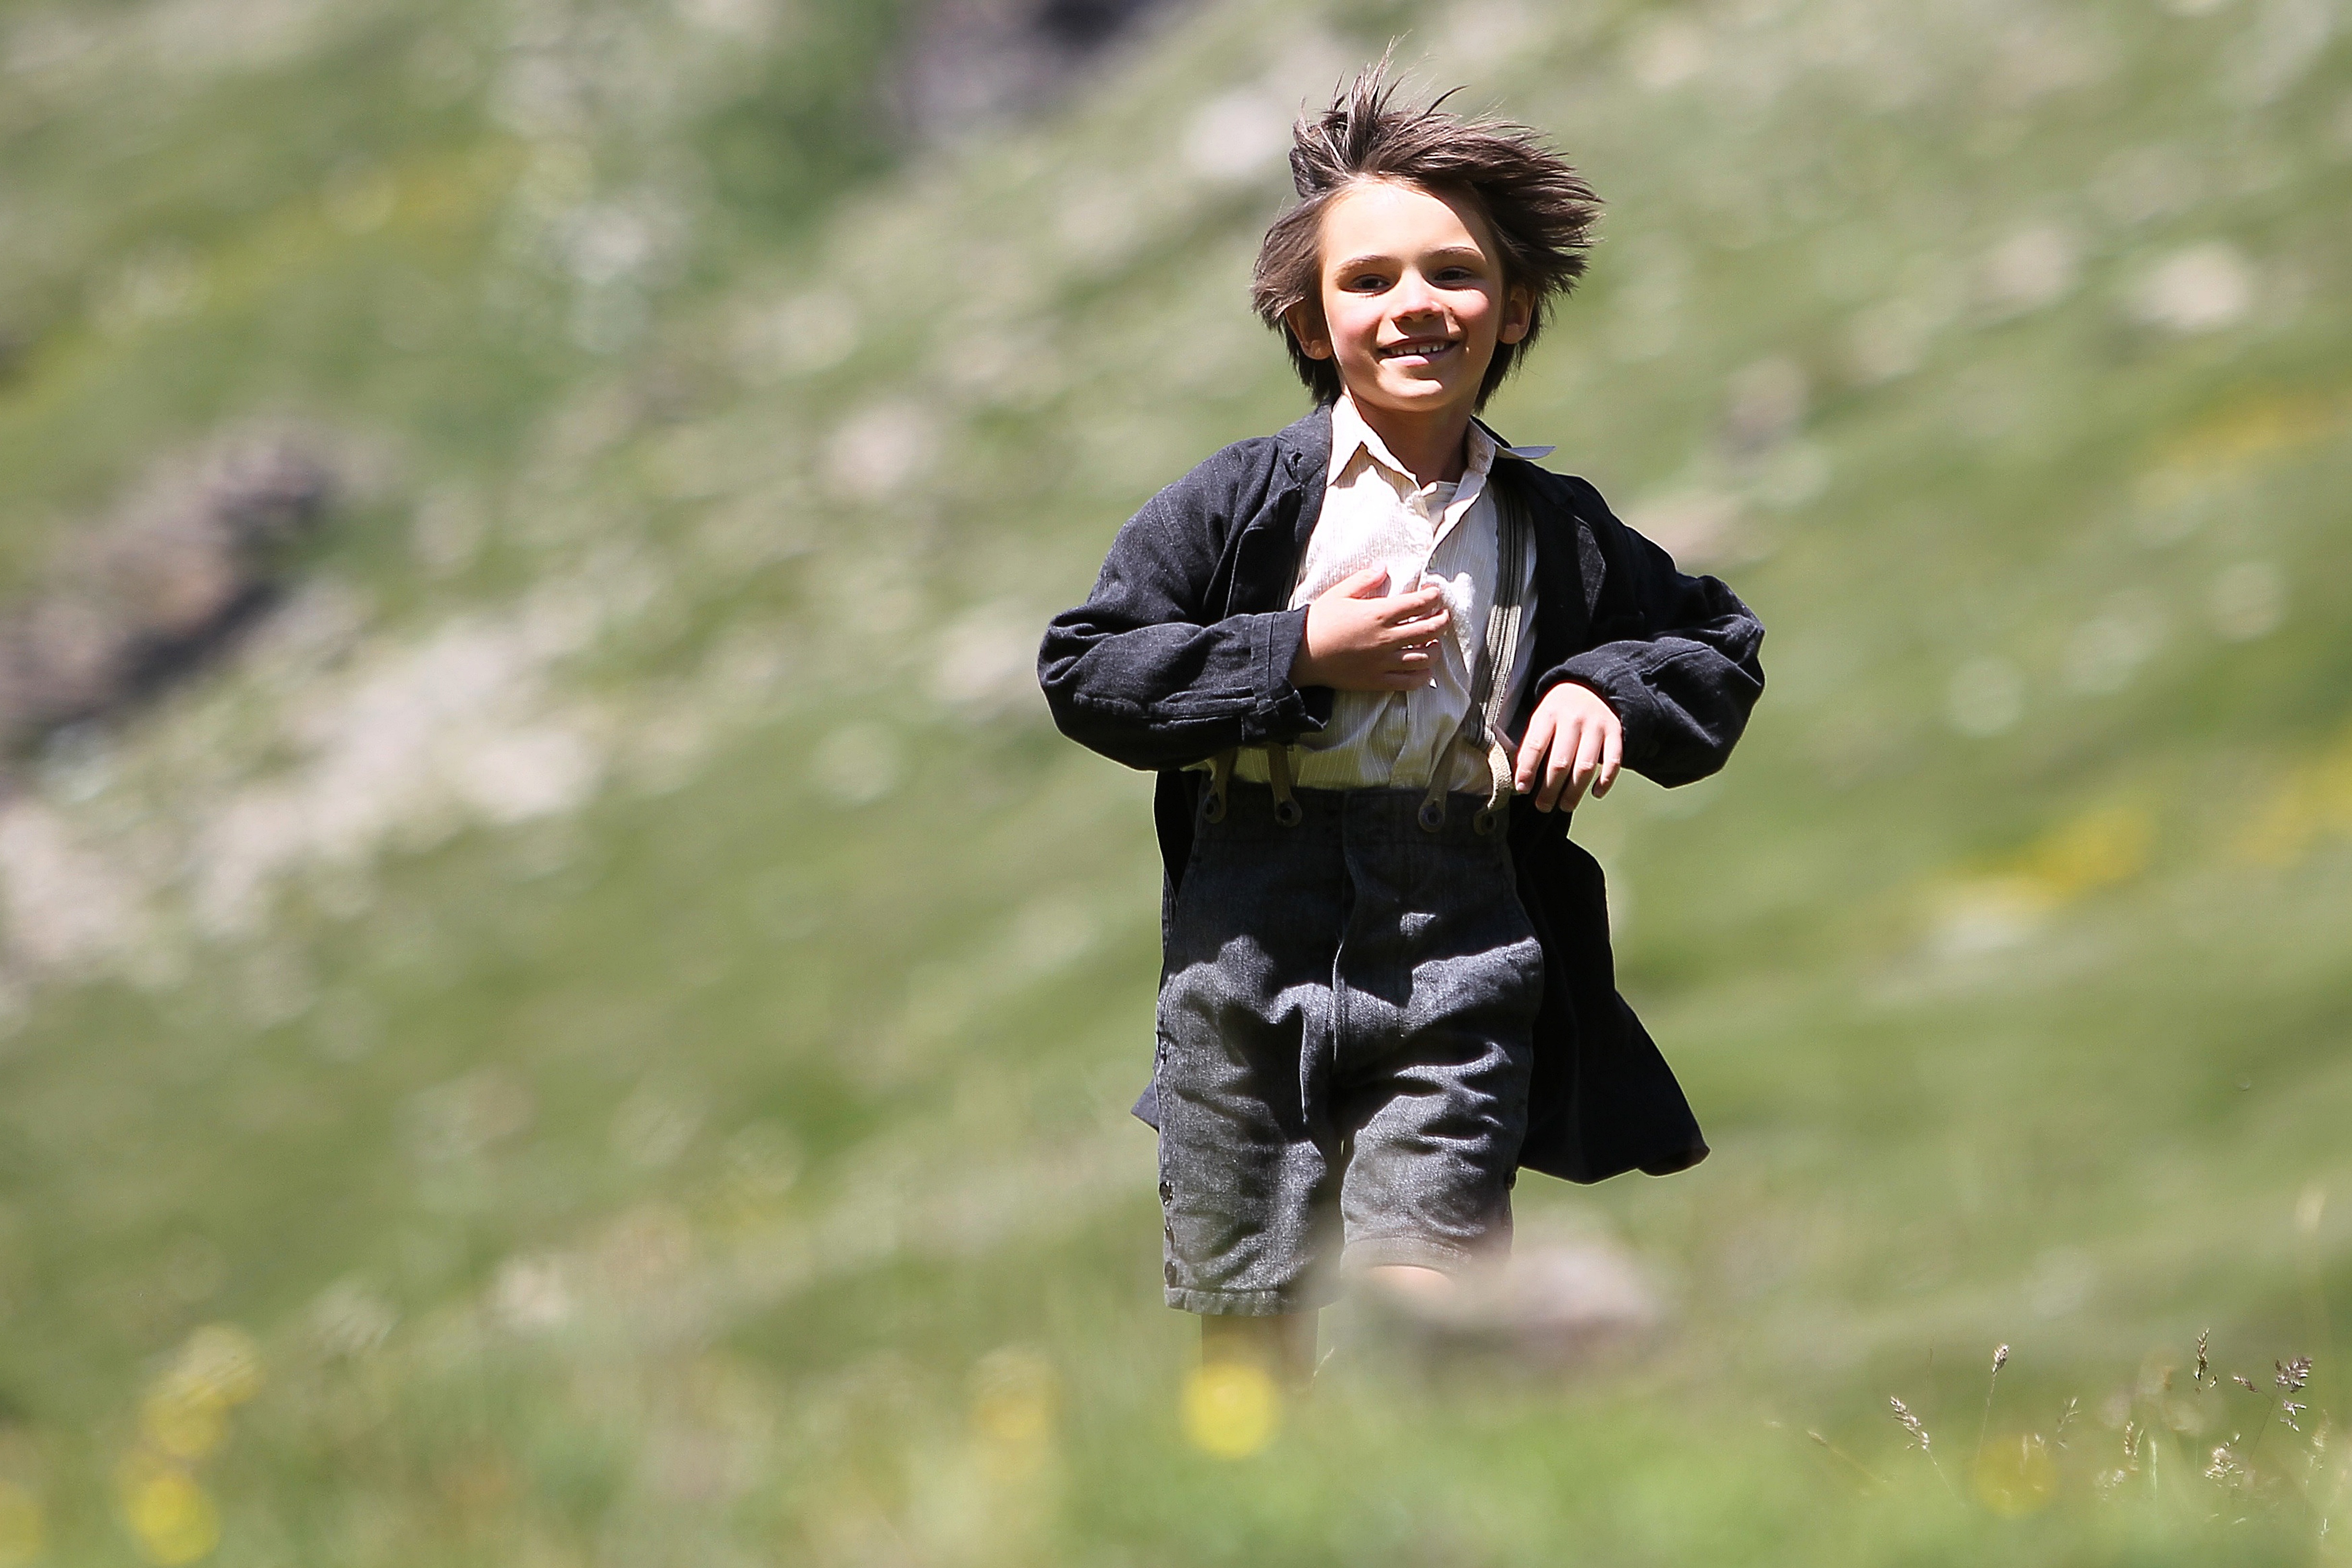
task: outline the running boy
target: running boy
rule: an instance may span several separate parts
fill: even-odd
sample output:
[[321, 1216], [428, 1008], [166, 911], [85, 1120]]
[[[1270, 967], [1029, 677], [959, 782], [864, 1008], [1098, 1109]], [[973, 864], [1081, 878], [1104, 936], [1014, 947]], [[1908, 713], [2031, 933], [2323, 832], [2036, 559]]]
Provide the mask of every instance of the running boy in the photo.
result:
[[1524, 127], [1395, 104], [1383, 61], [1296, 127], [1290, 161], [1300, 202], [1270, 226], [1255, 266], [1253, 300], [1315, 398], [1315, 411], [1278, 434], [1228, 446], [1159, 495], [1119, 530], [1089, 601], [1055, 619], [1041, 649], [1040, 678], [1062, 731], [1119, 762], [1157, 771], [1165, 951], [1153, 1082], [1136, 1109], [1160, 1131], [1167, 1302], [1202, 1315], [1204, 1352], [1264, 1360], [1296, 1381], [1311, 1366], [1316, 1309], [1330, 1298], [1333, 1262], [1402, 1292], [1443, 1292], [1462, 1264], [1508, 1245], [1510, 1190], [1521, 1165], [1578, 1181], [1685, 1169], [1707, 1152], [1674, 1076], [1615, 990], [1600, 868], [1565, 832], [1571, 810], [1628, 767], [1671, 786], [1720, 768], [1762, 688], [1759, 621], [1719, 580], [1681, 575], [1664, 552], [1617, 521], [1590, 484], [1535, 466], [1551, 448], [1511, 448], [1474, 418], [1581, 272], [1600, 203], [1576, 172]]

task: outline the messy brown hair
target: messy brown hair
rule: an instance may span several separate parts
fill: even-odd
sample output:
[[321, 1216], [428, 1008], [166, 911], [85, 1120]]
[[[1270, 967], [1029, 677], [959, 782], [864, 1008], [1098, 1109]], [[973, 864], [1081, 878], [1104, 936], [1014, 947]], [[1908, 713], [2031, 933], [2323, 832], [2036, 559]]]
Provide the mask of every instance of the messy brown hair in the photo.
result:
[[1468, 199], [1485, 217], [1499, 251], [1505, 287], [1527, 287], [1534, 298], [1528, 329], [1517, 344], [1498, 343], [1479, 390], [1481, 408], [1547, 322], [1553, 304], [1581, 277], [1601, 204], [1590, 185], [1530, 128], [1488, 117], [1465, 117], [1444, 110], [1446, 95], [1419, 108], [1398, 108], [1392, 101], [1401, 85], [1390, 79], [1391, 60], [1386, 55], [1339, 89], [1325, 112], [1296, 121], [1289, 161], [1299, 203], [1273, 222], [1263, 240], [1252, 277], [1252, 305], [1268, 327], [1283, 334], [1295, 370], [1320, 404], [1337, 402], [1343, 388], [1335, 361], [1308, 356], [1288, 323], [1289, 312], [1300, 307], [1320, 313], [1320, 224], [1325, 210], [1339, 194], [1360, 182], [1389, 179]]

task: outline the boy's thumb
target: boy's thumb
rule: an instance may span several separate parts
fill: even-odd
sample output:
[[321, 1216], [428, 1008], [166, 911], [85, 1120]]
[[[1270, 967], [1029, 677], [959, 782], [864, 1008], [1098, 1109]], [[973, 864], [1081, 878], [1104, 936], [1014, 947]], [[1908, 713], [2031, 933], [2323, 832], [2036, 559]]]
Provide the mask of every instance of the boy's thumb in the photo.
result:
[[1359, 571], [1341, 580], [1336, 587], [1340, 593], [1350, 598], [1381, 598], [1389, 575], [1385, 568], [1374, 565]]

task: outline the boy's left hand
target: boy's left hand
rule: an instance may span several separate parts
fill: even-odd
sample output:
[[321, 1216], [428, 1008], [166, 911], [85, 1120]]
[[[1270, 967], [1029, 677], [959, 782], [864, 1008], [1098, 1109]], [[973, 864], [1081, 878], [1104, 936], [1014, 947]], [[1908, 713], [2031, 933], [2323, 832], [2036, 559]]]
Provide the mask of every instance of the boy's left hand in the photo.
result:
[[1623, 724], [1598, 692], [1567, 681], [1548, 692], [1532, 716], [1515, 763], [1515, 788], [1521, 795], [1536, 789], [1535, 806], [1541, 810], [1573, 810], [1589, 789], [1595, 799], [1606, 794], [1621, 769], [1623, 749]]

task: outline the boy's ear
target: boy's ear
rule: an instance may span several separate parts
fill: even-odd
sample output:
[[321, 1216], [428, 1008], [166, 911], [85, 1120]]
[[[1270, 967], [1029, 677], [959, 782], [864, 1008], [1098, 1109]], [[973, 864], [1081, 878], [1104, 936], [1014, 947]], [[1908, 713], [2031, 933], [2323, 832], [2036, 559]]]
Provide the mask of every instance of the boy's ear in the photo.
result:
[[1300, 302], [1285, 314], [1286, 324], [1301, 350], [1310, 359], [1326, 360], [1333, 357], [1333, 349], [1319, 311], [1307, 302]]
[[1505, 344], [1517, 344], [1528, 335], [1532, 323], [1534, 298], [1532, 290], [1523, 286], [1513, 286], [1506, 293], [1504, 317], [1498, 331], [1498, 341]]

